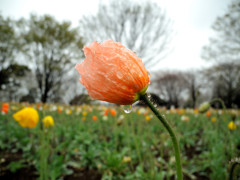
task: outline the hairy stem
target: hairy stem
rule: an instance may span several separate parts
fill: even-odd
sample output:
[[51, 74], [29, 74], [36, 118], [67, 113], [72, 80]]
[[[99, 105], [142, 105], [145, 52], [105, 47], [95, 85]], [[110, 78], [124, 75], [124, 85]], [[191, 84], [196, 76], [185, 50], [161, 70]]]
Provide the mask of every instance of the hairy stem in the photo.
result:
[[166, 120], [164, 116], [162, 116], [159, 112], [154, 106], [150, 100], [148, 99], [147, 94], [140, 96], [140, 100], [144, 101], [146, 105], [150, 106], [149, 107], [161, 122], [167, 130], [171, 137], [173, 144], [175, 155], [176, 164], [177, 174], [177, 180], [183, 180], [183, 177], [181, 163], [180, 151], [178, 143], [176, 136], [174, 132]]

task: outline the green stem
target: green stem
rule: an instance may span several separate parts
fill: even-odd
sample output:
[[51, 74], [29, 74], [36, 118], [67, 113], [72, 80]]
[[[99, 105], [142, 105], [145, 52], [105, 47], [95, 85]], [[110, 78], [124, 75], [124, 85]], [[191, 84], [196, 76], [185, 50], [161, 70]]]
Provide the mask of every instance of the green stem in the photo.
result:
[[222, 99], [218, 98], [214, 98], [216, 99], [212, 99], [210, 102], [211, 105], [213, 102], [219, 102], [221, 105], [224, 111], [224, 114], [226, 114], [226, 108], [225, 104]]
[[234, 162], [231, 166], [229, 177], [229, 180], [233, 180], [234, 178], [234, 172], [236, 166], [237, 168], [238, 164], [240, 167], [240, 163], [238, 162]]
[[177, 180], [183, 180], [183, 177], [181, 164], [180, 151], [178, 143], [176, 136], [174, 132], [166, 120], [164, 116], [162, 116], [159, 112], [154, 106], [150, 100], [148, 98], [146, 94], [141, 96], [140, 95], [140, 100], [144, 101], [149, 107], [161, 122], [167, 130], [171, 137], [173, 143], [175, 155], [176, 164], [177, 174]]
[[[220, 98], [214, 98], [216, 99], [212, 99], [210, 102], [210, 104], [214, 103], [215, 102], [219, 102], [221, 105], [223, 109], [224, 114], [223, 118], [224, 116], [224, 120], [227, 120], [227, 115], [226, 111], [227, 113], [226, 109], [227, 111], [224, 101]], [[231, 135], [229, 131], [228, 130], [228, 135], [230, 144], [230, 148], [231, 152], [230, 150], [231, 155], [233, 155], [234, 148], [234, 144], [233, 146]]]

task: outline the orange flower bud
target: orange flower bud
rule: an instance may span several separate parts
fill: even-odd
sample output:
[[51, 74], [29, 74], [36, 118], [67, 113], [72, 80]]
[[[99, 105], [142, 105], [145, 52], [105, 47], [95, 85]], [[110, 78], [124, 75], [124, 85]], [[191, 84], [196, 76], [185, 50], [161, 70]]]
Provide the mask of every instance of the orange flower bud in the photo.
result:
[[82, 63], [76, 65], [75, 67], [81, 76], [80, 81], [86, 88], [90, 96], [94, 99], [105, 101], [122, 105], [128, 105], [132, 104], [139, 99], [141, 95], [145, 94], [148, 87], [149, 81], [149, 77], [148, 72], [145, 68], [143, 64], [141, 59], [137, 57], [135, 53], [125, 47], [121, 43], [117, 43], [111, 40], [109, 40], [100, 44], [95, 41], [91, 43], [90, 47], [85, 46], [83, 50], [86, 57]]

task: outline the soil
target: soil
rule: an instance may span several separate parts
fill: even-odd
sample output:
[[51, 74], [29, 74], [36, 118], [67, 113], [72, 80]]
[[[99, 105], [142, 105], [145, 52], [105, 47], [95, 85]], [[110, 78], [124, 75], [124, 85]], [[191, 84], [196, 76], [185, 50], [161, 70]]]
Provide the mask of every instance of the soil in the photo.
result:
[[[21, 153], [16, 153], [14, 154], [10, 153], [6, 153], [0, 152], [0, 179], [3, 180], [35, 180], [39, 177], [37, 173], [37, 171], [34, 166], [27, 166], [27, 165], [19, 169], [15, 172], [11, 172], [7, 167], [9, 163], [14, 161], [18, 161], [22, 159], [22, 157]], [[64, 180], [101, 180], [102, 176], [97, 170], [82, 169], [70, 168], [73, 170], [73, 174], [69, 175], [63, 177]], [[196, 180], [209, 180], [209, 178], [196, 173], [196, 174], [193, 175], [196, 177]], [[191, 180], [190, 178], [185, 176], [183, 180]], [[170, 179], [174, 180], [174, 177]]]
[[[14, 172], [12, 172], [6, 167], [12, 162], [16, 162], [20, 160], [22, 160], [22, 156], [20, 152], [18, 153], [16, 153], [0, 152], [0, 179], [3, 180], [35, 180], [40, 176], [38, 176], [36, 168], [33, 166], [29, 166], [27, 165], [19, 169]], [[73, 174], [63, 177], [64, 180], [101, 180], [102, 175], [96, 170], [78, 169], [70, 168], [73, 170]]]

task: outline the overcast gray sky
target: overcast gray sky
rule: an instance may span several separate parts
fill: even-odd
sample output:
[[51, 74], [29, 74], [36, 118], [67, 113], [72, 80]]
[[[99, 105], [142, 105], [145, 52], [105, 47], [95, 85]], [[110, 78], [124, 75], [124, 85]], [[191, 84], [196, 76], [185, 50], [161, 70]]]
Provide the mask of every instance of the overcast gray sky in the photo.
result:
[[[210, 36], [215, 33], [210, 29], [217, 16], [223, 15], [227, 10], [228, 5], [231, 3], [231, 0], [152, 0], [165, 8], [167, 13], [174, 22], [175, 30], [177, 34], [173, 41], [173, 47], [174, 49], [168, 57], [160, 62], [158, 66], [152, 70], [163, 69], [178, 69], [176, 70], [194, 69], [208, 66], [207, 62], [201, 59], [201, 50], [203, 46], [207, 44]], [[55, 16], [59, 20], [67, 20], [72, 21], [73, 25], [77, 27], [78, 22], [82, 15], [96, 12], [98, 7], [99, 0], [0, 0], [0, 12], [5, 16], [9, 16], [16, 19], [23, 17], [28, 18], [30, 13], [35, 13], [39, 15], [48, 14]], [[109, 0], [101, 0], [106, 2]]]

